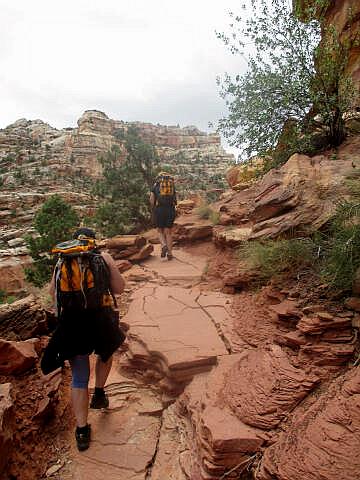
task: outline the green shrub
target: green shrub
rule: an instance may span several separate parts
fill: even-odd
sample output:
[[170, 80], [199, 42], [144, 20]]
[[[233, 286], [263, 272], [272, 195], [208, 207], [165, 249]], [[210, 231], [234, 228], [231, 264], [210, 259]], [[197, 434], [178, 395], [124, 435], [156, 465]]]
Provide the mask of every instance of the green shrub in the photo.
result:
[[206, 204], [203, 204], [201, 205], [195, 209], [195, 213], [202, 219], [209, 219], [211, 214], [213, 211], [210, 206]]
[[1, 289], [0, 290], [0, 304], [5, 303], [5, 300], [7, 295], [5, 291]]
[[0, 289], [0, 305], [3, 304], [8, 303], [12, 303], [17, 299], [16, 297], [12, 295], [8, 295], [5, 291]]
[[220, 219], [220, 213], [217, 211], [212, 210], [209, 216], [209, 220], [211, 221], [213, 225], [217, 225], [219, 223]]
[[48, 254], [54, 246], [61, 241], [65, 241], [71, 237], [72, 230], [78, 225], [79, 219], [76, 212], [71, 205], [70, 205], [58, 195], [54, 195], [48, 198], [37, 213], [33, 225], [39, 236], [34, 238], [30, 236], [26, 237], [27, 244], [31, 255], [34, 261], [30, 268], [25, 269], [26, 279], [36, 286], [41, 287], [50, 280], [52, 271], [56, 262], [56, 258]]
[[268, 280], [277, 275], [290, 272], [291, 273], [313, 264], [315, 258], [314, 253], [315, 247], [313, 242], [310, 239], [301, 238], [297, 239], [290, 239], [258, 241], [248, 242], [241, 246], [238, 251], [239, 258], [246, 261], [250, 268], [257, 271], [258, 278], [262, 280]]
[[360, 198], [360, 169], [355, 169], [352, 173], [347, 176], [345, 182], [350, 194], [357, 199]]
[[329, 232], [323, 243], [324, 253], [322, 274], [331, 286], [341, 290], [347, 291], [351, 290], [355, 273], [360, 266], [360, 203], [346, 202], [339, 205], [335, 217], [331, 224]]

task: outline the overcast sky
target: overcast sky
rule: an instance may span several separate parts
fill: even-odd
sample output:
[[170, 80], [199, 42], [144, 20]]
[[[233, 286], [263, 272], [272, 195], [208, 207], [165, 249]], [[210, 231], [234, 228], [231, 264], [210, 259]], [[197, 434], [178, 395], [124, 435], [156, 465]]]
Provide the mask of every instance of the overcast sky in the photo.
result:
[[135, 120], [172, 125], [195, 125], [204, 130], [208, 130], [208, 122], [216, 122], [226, 111], [224, 102], [219, 96], [215, 78], [225, 72], [238, 73], [244, 69], [241, 58], [231, 55], [216, 37], [215, 32], [227, 30], [230, 22], [228, 11], [240, 12], [241, 1], [237, 0], [210, 1], [206, 0], [183, 0], [179, 2], [164, 0], [0, 0], [0, 105], [0, 129], [20, 118], [41, 119], [58, 128], [74, 126], [85, 109], [97, 109], [103, 111], [111, 118], [129, 121]]

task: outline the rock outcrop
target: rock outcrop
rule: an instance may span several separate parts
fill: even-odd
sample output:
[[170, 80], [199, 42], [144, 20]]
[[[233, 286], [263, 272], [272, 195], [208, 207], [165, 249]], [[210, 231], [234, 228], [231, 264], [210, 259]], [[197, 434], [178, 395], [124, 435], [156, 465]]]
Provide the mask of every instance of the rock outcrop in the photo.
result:
[[306, 235], [318, 229], [326, 223], [333, 215], [339, 200], [351, 197], [348, 181], [360, 169], [360, 136], [350, 138], [339, 149], [336, 159], [331, 158], [330, 153], [315, 156], [311, 158], [305, 155], [295, 154], [280, 169], [274, 169], [265, 175], [261, 181], [247, 189], [219, 202], [220, 222], [224, 226], [232, 224], [252, 229], [248, 239], [263, 238], [273, 238], [290, 231]]
[[325, 478], [329, 480], [351, 480], [358, 477], [360, 466], [359, 453], [360, 431], [360, 368], [358, 367], [342, 378], [336, 380], [327, 393], [319, 397], [314, 404], [296, 415], [289, 429], [281, 434], [276, 443], [268, 448], [265, 453], [258, 476], [258, 480], [305, 480]]
[[0, 338], [11, 341], [15, 341], [26, 340], [34, 337], [48, 334], [48, 332], [52, 330], [54, 324], [54, 320], [49, 312], [46, 312], [36, 301], [32, 295], [31, 295], [11, 304], [6, 304], [0, 305]]

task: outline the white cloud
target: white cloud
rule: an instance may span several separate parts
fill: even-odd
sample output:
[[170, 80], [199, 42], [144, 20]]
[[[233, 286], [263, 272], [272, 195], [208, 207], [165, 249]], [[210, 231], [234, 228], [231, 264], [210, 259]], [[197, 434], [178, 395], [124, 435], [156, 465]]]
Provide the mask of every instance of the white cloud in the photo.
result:
[[220, 2], [210, 2], [206, 0], [185, 0], [176, 3], [163, 0], [63, 0], [59, 2], [40, 0], [0, 0], [0, 59], [2, 67], [0, 75], [0, 129], [20, 117], [44, 119], [56, 127], [73, 126], [84, 109], [97, 108], [118, 119], [151, 121], [156, 123], [193, 124], [205, 129], [209, 120], [213, 122], [225, 113], [225, 103], [219, 98], [216, 77], [226, 71], [235, 72], [244, 67], [240, 58], [233, 57], [215, 36], [215, 30], [222, 31], [229, 23], [228, 11], [240, 9], [239, 0], [224, 0]]

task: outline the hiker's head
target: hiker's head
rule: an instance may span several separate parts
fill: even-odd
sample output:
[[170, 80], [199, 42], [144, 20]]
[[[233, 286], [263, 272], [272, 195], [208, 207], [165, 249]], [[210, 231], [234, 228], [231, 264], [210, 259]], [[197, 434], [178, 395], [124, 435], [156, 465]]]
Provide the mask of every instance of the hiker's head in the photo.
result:
[[81, 237], [93, 238], [94, 240], [96, 237], [96, 232], [90, 228], [82, 227], [75, 231], [73, 237], [74, 239], [78, 239]]

